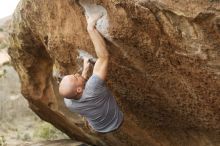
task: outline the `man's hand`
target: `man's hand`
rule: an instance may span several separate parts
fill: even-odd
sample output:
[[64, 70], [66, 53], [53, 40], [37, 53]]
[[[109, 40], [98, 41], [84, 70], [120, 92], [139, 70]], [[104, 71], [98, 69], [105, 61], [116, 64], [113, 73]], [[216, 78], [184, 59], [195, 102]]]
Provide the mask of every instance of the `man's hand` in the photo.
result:
[[82, 58], [84, 59], [83, 68], [83, 70], [89, 70], [90, 65], [89, 60], [89, 58], [87, 57]]
[[86, 13], [86, 18], [88, 26], [87, 24], [87, 30], [93, 30], [94, 29], [96, 24], [98, 20], [99, 19], [104, 15], [102, 14], [97, 13], [95, 14], [91, 14], [91, 16], [88, 16]]
[[82, 58], [84, 59], [83, 68], [82, 76], [86, 79], [88, 78], [88, 72], [90, 67], [89, 58], [87, 57]]

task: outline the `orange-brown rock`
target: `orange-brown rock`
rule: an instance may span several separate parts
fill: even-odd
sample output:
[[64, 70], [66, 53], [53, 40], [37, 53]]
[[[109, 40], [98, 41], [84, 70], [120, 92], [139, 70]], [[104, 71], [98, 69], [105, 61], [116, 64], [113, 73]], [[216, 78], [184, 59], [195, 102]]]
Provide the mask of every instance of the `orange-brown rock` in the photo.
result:
[[105, 8], [108, 14], [106, 18], [108, 23], [101, 23], [97, 26], [106, 38], [111, 58], [107, 82], [125, 116], [125, 120], [120, 130], [106, 134], [93, 134], [82, 123], [82, 118], [78, 115], [70, 112], [64, 107], [63, 98], [59, 96], [57, 89], [58, 85], [52, 76], [55, 69], [64, 74], [70, 74], [80, 70], [81, 65], [77, 59], [79, 48], [95, 56], [93, 45], [86, 30], [86, 20], [84, 14], [84, 9], [77, 0], [21, 0], [14, 15], [11, 27], [10, 38], [11, 45], [9, 51], [13, 64], [19, 75], [22, 85], [22, 93], [28, 101], [31, 109], [44, 120], [49, 122], [64, 132], [72, 138], [94, 145], [123, 146], [121, 145], [154, 146], [195, 146], [220, 145], [220, 47], [220, 6], [218, 0], [184, 0], [93, 0], [92, 2]]

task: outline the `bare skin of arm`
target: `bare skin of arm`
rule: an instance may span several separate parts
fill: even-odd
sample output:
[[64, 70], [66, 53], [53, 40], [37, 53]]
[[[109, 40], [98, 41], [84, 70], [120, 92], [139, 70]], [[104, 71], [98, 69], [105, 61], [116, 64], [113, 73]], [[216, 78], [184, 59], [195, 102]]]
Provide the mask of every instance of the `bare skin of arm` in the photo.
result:
[[84, 60], [83, 70], [82, 73], [82, 77], [87, 80], [88, 78], [88, 73], [90, 65], [89, 60], [89, 58], [85, 58], [87, 57], [83, 58]]
[[98, 75], [101, 79], [105, 80], [107, 75], [107, 71], [109, 59], [109, 54], [107, 50], [105, 41], [101, 35], [95, 27], [95, 25], [99, 17], [97, 16], [96, 16], [92, 18], [87, 18], [88, 26], [87, 25], [87, 30], [89, 34], [95, 48], [95, 52], [96, 52], [98, 58], [96, 62], [93, 70], [93, 74], [94, 74]]

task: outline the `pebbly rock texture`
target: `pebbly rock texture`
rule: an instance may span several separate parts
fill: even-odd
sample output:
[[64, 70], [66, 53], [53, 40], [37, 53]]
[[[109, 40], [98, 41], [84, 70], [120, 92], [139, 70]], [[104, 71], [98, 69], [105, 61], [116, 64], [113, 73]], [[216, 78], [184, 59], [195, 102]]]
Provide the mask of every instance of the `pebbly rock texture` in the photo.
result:
[[[22, 0], [16, 10], [11, 26], [10, 39], [11, 45], [9, 51], [14, 66], [19, 74], [22, 85], [22, 93], [28, 101], [31, 109], [43, 119], [53, 124], [72, 138], [94, 145], [120, 146], [124, 145], [151, 146], [215, 146], [220, 145], [220, 57], [220, 6], [218, 0], [205, 0], [201, 1], [195, 0], [105, 0], [82, 1], [72, 0]], [[119, 130], [106, 134], [94, 134], [85, 127], [80, 116], [70, 112], [65, 108], [62, 97], [60, 97], [57, 90], [58, 86], [53, 76], [54, 72], [59, 72], [63, 75], [80, 71], [81, 65], [77, 58], [79, 49], [83, 50], [95, 57], [94, 49], [86, 29], [85, 9], [88, 14], [96, 8], [102, 10], [103, 18], [98, 22], [97, 27], [106, 39], [111, 58], [107, 83], [115, 96], [118, 103], [124, 114], [124, 123]]]

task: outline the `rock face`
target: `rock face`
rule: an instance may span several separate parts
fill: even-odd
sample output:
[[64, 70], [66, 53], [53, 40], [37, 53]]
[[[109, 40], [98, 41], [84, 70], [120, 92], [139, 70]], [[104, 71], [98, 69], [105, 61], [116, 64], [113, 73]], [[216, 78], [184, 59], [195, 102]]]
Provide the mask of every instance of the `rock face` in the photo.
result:
[[[72, 138], [95, 145], [130, 145], [169, 146], [173, 145], [184, 146], [193, 146], [220, 145], [220, 56], [220, 6], [218, 1], [205, 0], [201, 1], [193, 0], [99, 0], [88, 1], [66, 0], [22, 0], [16, 10], [11, 26], [10, 39], [11, 45], [9, 51], [13, 64], [19, 75], [22, 85], [22, 93], [28, 101], [31, 109], [43, 119], [53, 124]], [[120, 107], [124, 113], [124, 122], [120, 130], [106, 134], [94, 134], [83, 125], [81, 116], [70, 112], [64, 107], [63, 98], [58, 95], [57, 84], [52, 74], [57, 70], [63, 74], [70, 74], [80, 70], [81, 65], [77, 59], [79, 49], [83, 50], [91, 55], [95, 56], [93, 45], [86, 30], [85, 6], [91, 6], [98, 7], [102, 9], [104, 14], [103, 19], [98, 22], [97, 27], [106, 39], [109, 51], [111, 56], [107, 83], [112, 91]]]

